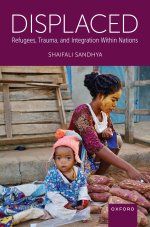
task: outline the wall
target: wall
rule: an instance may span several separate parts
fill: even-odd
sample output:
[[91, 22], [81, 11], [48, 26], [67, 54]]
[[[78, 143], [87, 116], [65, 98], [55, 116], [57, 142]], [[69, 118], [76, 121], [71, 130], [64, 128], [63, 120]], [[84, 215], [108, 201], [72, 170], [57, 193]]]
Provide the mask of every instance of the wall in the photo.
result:
[[[140, 109], [150, 109], [150, 90], [149, 86], [144, 86], [139, 88], [139, 97], [140, 97], [139, 101], [139, 105]], [[139, 78], [141, 80], [150, 80], [150, 66], [142, 66], [140, 67]], [[148, 121], [150, 120], [150, 116], [149, 115], [143, 116], [141, 114], [140, 119], [140, 121]]]
[[[72, 92], [72, 97], [75, 107], [83, 103], [88, 103], [91, 101], [91, 97], [88, 91], [84, 86], [84, 75], [89, 73], [93, 71], [93, 66], [71, 66], [71, 70]], [[135, 100], [135, 109], [149, 109], [150, 105], [150, 101], [149, 97], [150, 95], [149, 86], [140, 87], [140, 88], [136, 87], [135, 90], [134, 94]], [[98, 68], [101, 73], [112, 73], [118, 76], [123, 82], [125, 78], [125, 70], [124, 66], [99, 66]], [[150, 68], [149, 66], [145, 66], [137, 67], [135, 65], [135, 80], [150, 80]], [[114, 123], [124, 123], [125, 119], [123, 114], [113, 114], [112, 112], [112, 119]], [[135, 115], [134, 117], [134, 121], [136, 122], [141, 121], [145, 121], [150, 120], [150, 116], [142, 116]], [[122, 96], [118, 103], [118, 107], [121, 108], [125, 108], [125, 93], [123, 90]]]
[[89, 103], [91, 101], [91, 97], [86, 87], [84, 87], [84, 76], [87, 74], [92, 72], [93, 70], [93, 66], [74, 66], [70, 67], [72, 68], [72, 99], [75, 106], [75, 107], [83, 103]]

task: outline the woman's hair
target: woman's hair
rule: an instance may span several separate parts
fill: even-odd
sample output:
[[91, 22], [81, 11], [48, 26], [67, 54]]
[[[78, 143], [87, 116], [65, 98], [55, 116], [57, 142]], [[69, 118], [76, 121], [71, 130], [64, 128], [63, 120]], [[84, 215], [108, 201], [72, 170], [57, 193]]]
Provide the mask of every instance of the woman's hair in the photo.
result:
[[90, 92], [91, 96], [95, 99], [98, 94], [102, 94], [106, 96], [110, 94], [112, 94], [118, 91], [122, 88], [121, 81], [118, 77], [112, 74], [100, 74], [97, 72], [93, 72], [90, 74], [85, 75], [84, 84], [85, 88], [86, 86]]

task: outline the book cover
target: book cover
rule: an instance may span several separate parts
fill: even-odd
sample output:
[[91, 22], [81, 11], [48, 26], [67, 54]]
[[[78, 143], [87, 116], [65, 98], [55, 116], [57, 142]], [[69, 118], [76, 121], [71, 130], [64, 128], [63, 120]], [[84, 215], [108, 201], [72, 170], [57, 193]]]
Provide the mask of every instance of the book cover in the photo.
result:
[[1, 57], [1, 65], [87, 65], [149, 65], [148, 51], [149, 47], [149, 40], [150, 36], [148, 30], [149, 24], [149, 10], [148, 3], [134, 0], [131, 2], [127, 0], [122, 1], [114, 0], [97, 0], [85, 2], [83, 1], [76, 1], [70, 2], [69, 0], [59, 1], [44, 1], [46, 2], [38, 1], [33, 4], [30, 0], [19, 2], [18, 0], [10, 1], [6, 1], [1, 8], [1, 43], [0, 43], [3, 54]]
[[[149, 105], [150, 64], [149, 55], [150, 43], [149, 20], [149, 3], [138, 0], [113, 0], [71, 1], [67, 0], [43, 1], [34, 1], [5, 0], [0, 9], [0, 48], [1, 52], [0, 57], [0, 155], [1, 159], [0, 166], [0, 185], [4, 186], [3, 190], [10, 185], [20, 185], [35, 181], [43, 181], [45, 174], [45, 163], [52, 155], [48, 151], [55, 141], [54, 134], [57, 128], [67, 128], [74, 110], [79, 104], [91, 102], [91, 97], [84, 86], [84, 76], [94, 71], [102, 74], [111, 73], [118, 76], [121, 80], [123, 85], [123, 91], [117, 107], [111, 116], [117, 130], [126, 142], [121, 157], [133, 165], [141, 171], [150, 175], [149, 162]], [[106, 209], [107, 216], [104, 220], [97, 215], [93, 215], [91, 221], [87, 222], [87, 226], [104, 226], [115, 227], [126, 226], [137, 227], [137, 205], [115, 203]], [[112, 175], [117, 183], [125, 178], [124, 172], [112, 168]], [[145, 217], [138, 213], [138, 222], [148, 227], [150, 222], [150, 217], [148, 213]], [[8, 221], [8, 227], [12, 222], [11, 217]], [[133, 146], [133, 142], [140, 143]], [[31, 220], [27, 225], [33, 224]], [[6, 222], [1, 219], [0, 223]], [[14, 187], [15, 191], [19, 189]]]

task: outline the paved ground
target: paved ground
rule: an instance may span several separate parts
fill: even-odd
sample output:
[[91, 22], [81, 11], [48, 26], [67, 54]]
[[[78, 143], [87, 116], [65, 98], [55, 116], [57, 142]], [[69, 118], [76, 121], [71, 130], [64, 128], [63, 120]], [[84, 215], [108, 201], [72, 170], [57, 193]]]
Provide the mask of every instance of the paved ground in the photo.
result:
[[[143, 141], [149, 144], [150, 146], [150, 121], [145, 121], [147, 122], [142, 122], [134, 123], [134, 135], [135, 139], [140, 140], [138, 141]], [[115, 126], [116, 130], [120, 132], [120, 133], [124, 135], [125, 133], [125, 125], [123, 124], [116, 124]]]
[[[29, 149], [22, 151], [1, 151], [0, 154], [0, 184], [3, 185], [13, 185], [31, 182], [37, 180], [43, 180], [46, 173], [46, 167], [47, 161], [51, 155], [50, 148], [44, 147], [46, 148], [35, 148]], [[139, 165], [149, 165], [150, 155], [150, 147], [148, 146], [143, 145], [139, 144], [128, 144], [124, 143], [124, 144], [119, 155], [124, 159], [128, 161], [132, 164], [136, 166]]]

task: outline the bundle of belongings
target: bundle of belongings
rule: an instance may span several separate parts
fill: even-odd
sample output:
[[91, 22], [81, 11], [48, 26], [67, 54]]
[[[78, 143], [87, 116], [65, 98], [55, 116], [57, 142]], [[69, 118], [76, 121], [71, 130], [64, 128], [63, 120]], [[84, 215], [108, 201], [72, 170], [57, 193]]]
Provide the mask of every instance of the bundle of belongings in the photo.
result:
[[12, 187], [8, 187], [0, 186], [0, 227], [10, 227], [15, 224], [26, 221], [27, 220], [39, 218], [43, 216], [44, 216], [45, 199], [45, 188], [44, 183], [37, 184], [39, 183], [37, 182], [33, 182], [35, 183], [21, 185]]
[[[11, 227], [22, 222], [33, 219], [37, 219], [46, 220], [50, 218], [50, 217], [47, 212], [45, 214], [45, 209], [44, 209], [46, 204], [45, 195], [46, 191], [44, 182], [37, 182], [39, 181], [28, 184], [25, 184], [17, 186], [9, 187], [5, 187], [0, 185], [0, 227]], [[67, 224], [77, 222], [75, 221], [85, 220], [90, 217], [90, 209], [89, 207], [85, 209], [80, 211], [75, 215], [71, 218], [62, 220], [63, 219], [57, 218], [51, 219], [47, 221], [45, 221], [45, 226], [59, 226], [63, 224]], [[40, 223], [36, 223], [38, 227], [43, 227], [44, 222]]]

